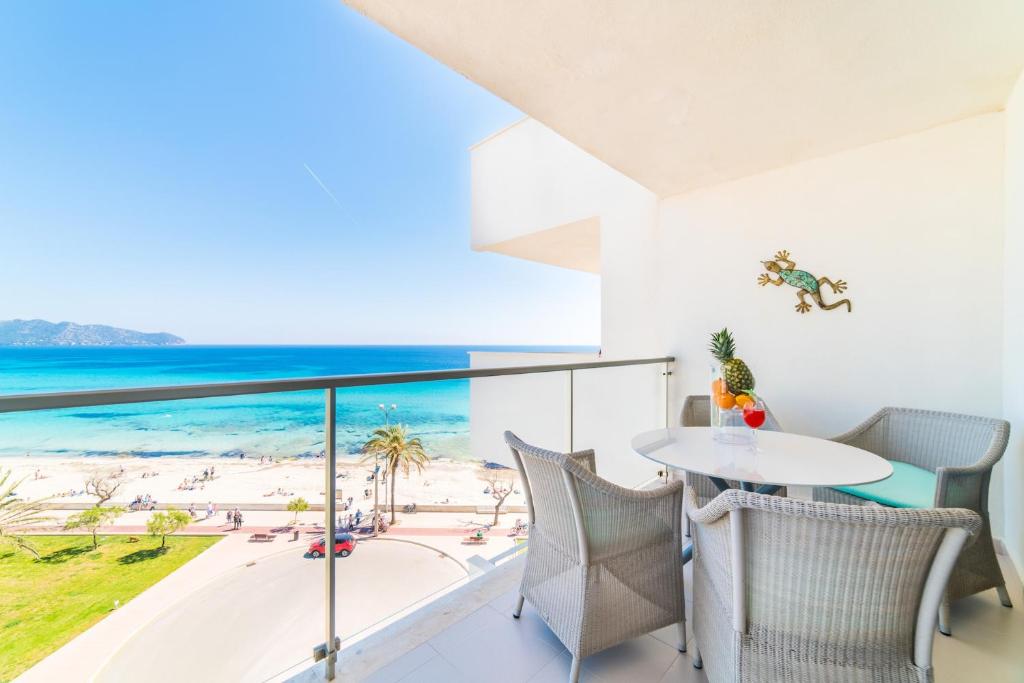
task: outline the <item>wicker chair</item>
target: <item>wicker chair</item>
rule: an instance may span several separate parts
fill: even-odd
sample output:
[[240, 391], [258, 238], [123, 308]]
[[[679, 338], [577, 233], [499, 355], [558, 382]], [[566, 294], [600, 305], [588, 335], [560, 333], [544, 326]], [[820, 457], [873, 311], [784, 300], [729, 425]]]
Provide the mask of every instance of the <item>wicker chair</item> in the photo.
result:
[[754, 682], [885, 681], [889, 683], [921, 683], [933, 681], [931, 658], [938, 607], [951, 570], [967, 538], [981, 529], [981, 517], [965, 509], [900, 509], [807, 502], [729, 489], [701, 509], [694, 493], [688, 489], [686, 502], [694, 533], [693, 620], [696, 667], [704, 666], [709, 682]]
[[[698, 426], [705, 427], [710, 425], [710, 395], [690, 395], [685, 398], [680, 418], [680, 425], [686, 427], [693, 427]], [[702, 506], [714, 498], [721, 492], [710, 478], [702, 474], [686, 473], [686, 479], [687, 485], [694, 489]], [[766, 420], [761, 429], [768, 431], [784, 431], [776, 418], [766, 405]], [[784, 487], [778, 491], [776, 495], [786, 496], [786, 491]], [[739, 488], [738, 482], [728, 481], [729, 485], [735, 488]], [[689, 525], [687, 521], [686, 530], [686, 535], [689, 536]]]
[[678, 624], [680, 652], [686, 648], [681, 527], [683, 482], [676, 482], [648, 491], [622, 488], [596, 476], [593, 450], [564, 454], [530, 446], [508, 431], [504, 434], [522, 477], [529, 515], [530, 536], [519, 600], [513, 615], [519, 618], [525, 600], [529, 601], [573, 657], [569, 681], [578, 681], [582, 658], [667, 625]]
[[[983, 526], [976, 541], [964, 550], [956, 565], [941, 606], [939, 629], [944, 635], [950, 635], [949, 604], [957, 599], [996, 587], [1003, 606], [1012, 606], [995, 552], [990, 529], [988, 506], [989, 483], [993, 466], [1000, 460], [1007, 446], [1010, 426], [1006, 421], [965, 415], [901, 408], [885, 407], [853, 430], [832, 439], [867, 450], [889, 460], [907, 463], [937, 474], [934, 508], [969, 508], [982, 516]], [[813, 495], [815, 500], [858, 505], [869, 504], [867, 500], [828, 488], [816, 488]]]

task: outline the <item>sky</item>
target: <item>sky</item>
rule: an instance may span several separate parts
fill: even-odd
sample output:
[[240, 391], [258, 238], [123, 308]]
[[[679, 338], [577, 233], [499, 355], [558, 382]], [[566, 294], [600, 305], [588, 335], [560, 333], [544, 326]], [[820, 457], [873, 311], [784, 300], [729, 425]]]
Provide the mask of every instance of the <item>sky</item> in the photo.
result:
[[521, 112], [334, 0], [118, 2], [11, 0], [0, 4], [0, 319], [37, 318], [172, 332], [195, 344], [597, 344], [599, 340], [599, 281], [597, 276], [470, 250], [469, 146], [523, 117]]

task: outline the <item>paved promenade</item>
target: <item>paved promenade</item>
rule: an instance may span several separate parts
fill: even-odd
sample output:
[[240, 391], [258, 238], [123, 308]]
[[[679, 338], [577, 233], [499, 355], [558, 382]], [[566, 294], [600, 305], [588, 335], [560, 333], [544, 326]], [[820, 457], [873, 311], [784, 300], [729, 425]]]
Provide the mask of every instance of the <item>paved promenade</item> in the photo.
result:
[[[225, 512], [221, 512], [206, 520], [205, 512], [199, 515], [194, 523], [178, 533], [189, 535], [250, 535], [254, 533], [271, 533], [290, 536], [295, 530], [300, 531], [300, 539], [323, 533], [323, 512], [304, 512], [299, 515], [299, 523], [295, 527], [289, 524], [292, 513], [277, 511], [243, 511], [244, 525], [235, 531], [226, 521]], [[467, 536], [493, 521], [493, 515], [427, 512], [411, 514], [397, 513], [399, 523], [389, 527], [386, 536]], [[117, 523], [100, 528], [100, 533], [109, 534], [118, 533], [140, 535], [148, 534], [144, 521], [151, 516], [152, 512], [130, 512], [118, 519]], [[485, 532], [488, 537], [508, 536], [512, 525], [521, 516], [504, 514], [499, 517], [501, 525]], [[52, 525], [37, 527], [33, 533], [64, 533], [60, 525], [69, 512], [59, 515]], [[365, 532], [366, 520], [364, 516], [363, 523]], [[368, 535], [357, 530], [358, 535]], [[81, 534], [80, 530], [69, 533]]]
[[[137, 680], [127, 674], [143, 664], [149, 681], [172, 680], [162, 674], [184, 674], [172, 653], [196, 652], [188, 667], [190, 680], [243, 680], [235, 675], [267, 675], [272, 661], [298, 664], [318, 635], [317, 626], [321, 621], [323, 562], [303, 557], [307, 544], [322, 533], [322, 512], [300, 513], [299, 541], [286, 528], [292, 513], [252, 511], [243, 514], [248, 523], [238, 530], [231, 530], [221, 513], [218, 518], [199, 520], [180, 533], [223, 535], [224, 539], [126, 604], [25, 673], [18, 681], [35, 682], [94, 680], [108, 681]], [[338, 561], [339, 571], [351, 575], [339, 583], [339, 629], [345, 638], [367, 629], [470, 571], [470, 556], [491, 557], [515, 545], [509, 531], [517, 516], [502, 515], [502, 525], [488, 532], [486, 545], [467, 545], [462, 540], [493, 516], [451, 513], [407, 514], [378, 541], [364, 538], [350, 558]], [[265, 643], [279, 625], [277, 659], [258, 657], [244, 647], [230, 649], [231, 657], [221, 657], [226, 641], [224, 614], [249, 609], [249, 618], [231, 619], [245, 637], [238, 643]], [[151, 512], [132, 512], [101, 532], [146, 535], [145, 522]], [[273, 542], [248, 542], [252, 533], [277, 533]], [[208, 679], [194, 674], [218, 672], [228, 678]], [[167, 656], [162, 669], [152, 667], [155, 659]], [[206, 652], [207, 641], [219, 646]], [[249, 660], [258, 669], [245, 669]], [[44, 533], [60, 533], [58, 526]]]

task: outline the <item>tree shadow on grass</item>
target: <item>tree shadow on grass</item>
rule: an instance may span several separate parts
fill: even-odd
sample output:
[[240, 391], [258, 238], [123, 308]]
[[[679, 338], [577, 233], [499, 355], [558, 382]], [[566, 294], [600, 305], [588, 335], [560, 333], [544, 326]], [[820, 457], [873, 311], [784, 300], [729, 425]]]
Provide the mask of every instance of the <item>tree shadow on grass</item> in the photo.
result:
[[39, 561], [48, 564], [61, 564], [66, 562], [79, 556], [93, 551], [94, 549], [91, 544], [87, 545], [70, 547], [60, 549], [39, 558]]
[[157, 558], [165, 554], [169, 551], [168, 547], [145, 549], [133, 552], [118, 559], [119, 564], [127, 565], [150, 560]]

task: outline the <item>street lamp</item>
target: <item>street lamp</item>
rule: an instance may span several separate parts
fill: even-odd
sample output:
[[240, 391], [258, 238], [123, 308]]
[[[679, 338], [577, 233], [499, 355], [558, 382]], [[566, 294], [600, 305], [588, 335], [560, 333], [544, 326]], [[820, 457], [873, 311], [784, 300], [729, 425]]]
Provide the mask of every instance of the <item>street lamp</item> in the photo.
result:
[[391, 412], [397, 409], [397, 405], [393, 403], [388, 406], [382, 403], [377, 406], [384, 413], [385, 421], [385, 425], [389, 427], [389, 418]]
[[[373, 532], [374, 537], [378, 536], [379, 522], [379, 488], [381, 468], [379, 462], [379, 454], [375, 452], [374, 489], [374, 501]], [[386, 428], [390, 426], [390, 413], [397, 409], [397, 405], [393, 403], [388, 406], [382, 403], [377, 406], [384, 414]], [[387, 490], [385, 487], [385, 508], [387, 504], [386, 498]]]

